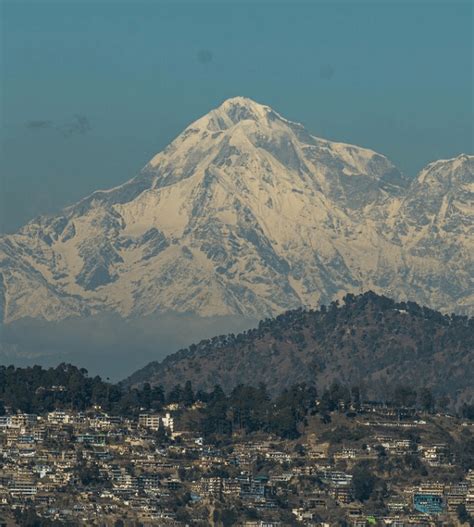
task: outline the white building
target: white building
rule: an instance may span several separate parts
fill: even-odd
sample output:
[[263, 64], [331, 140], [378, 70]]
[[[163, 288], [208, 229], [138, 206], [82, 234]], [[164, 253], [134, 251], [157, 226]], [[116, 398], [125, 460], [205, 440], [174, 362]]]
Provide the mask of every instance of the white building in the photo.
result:
[[139, 426], [153, 430], [158, 430], [160, 426], [160, 421], [164, 427], [168, 429], [172, 434], [174, 430], [174, 420], [170, 413], [166, 413], [164, 416], [157, 414], [140, 414], [139, 419]]

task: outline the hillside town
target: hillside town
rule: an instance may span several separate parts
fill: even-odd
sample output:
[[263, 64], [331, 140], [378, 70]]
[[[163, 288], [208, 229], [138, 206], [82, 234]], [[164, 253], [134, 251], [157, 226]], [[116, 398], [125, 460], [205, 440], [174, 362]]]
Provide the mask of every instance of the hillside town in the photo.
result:
[[[229, 434], [201, 434], [197, 422], [207, 403], [196, 399], [191, 404], [177, 403], [166, 404], [159, 412], [143, 412], [134, 417], [109, 413], [96, 404], [82, 411], [62, 409], [36, 414], [20, 412], [7, 407], [0, 419], [0, 525], [183, 526], [239, 526], [252, 527], [305, 526], [321, 527], [340, 526], [362, 527], [369, 526], [413, 527], [474, 525], [474, 464], [473, 455], [474, 421], [461, 416], [396, 407], [373, 402], [356, 405], [342, 401], [330, 412], [308, 412], [299, 428], [298, 437], [288, 438], [260, 431], [248, 433], [237, 427]], [[316, 399], [315, 408], [323, 403]], [[64, 387], [52, 387], [60, 392]]]

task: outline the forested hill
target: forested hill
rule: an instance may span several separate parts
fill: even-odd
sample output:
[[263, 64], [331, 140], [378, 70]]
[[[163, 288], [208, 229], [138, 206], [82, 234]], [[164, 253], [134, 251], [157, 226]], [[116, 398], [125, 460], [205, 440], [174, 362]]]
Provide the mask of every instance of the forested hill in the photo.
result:
[[383, 296], [368, 292], [358, 296], [347, 295], [341, 305], [336, 302], [317, 311], [300, 309], [289, 311], [275, 318], [261, 321], [258, 327], [237, 335], [231, 334], [202, 341], [167, 357], [161, 362], [152, 362], [124, 381], [125, 385], [139, 385], [144, 382], [162, 385], [167, 389], [190, 380], [195, 388], [208, 390], [218, 383], [227, 391], [240, 384], [258, 385], [263, 382], [272, 394], [300, 382], [314, 383], [319, 390], [336, 379], [346, 385], [358, 385], [364, 388], [366, 397], [387, 398], [396, 386], [430, 387], [437, 396], [448, 395], [453, 402], [470, 401], [474, 398], [474, 319], [455, 315], [448, 316], [411, 302], [397, 303]]

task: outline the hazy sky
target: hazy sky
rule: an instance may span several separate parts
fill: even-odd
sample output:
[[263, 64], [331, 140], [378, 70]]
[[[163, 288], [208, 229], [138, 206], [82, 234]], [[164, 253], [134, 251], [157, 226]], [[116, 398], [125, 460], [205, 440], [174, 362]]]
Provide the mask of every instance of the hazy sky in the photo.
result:
[[410, 176], [431, 160], [473, 151], [472, 2], [445, 1], [309, 2], [232, 1], [194, 2], [92, 1], [2, 1], [1, 89], [2, 153], [0, 208], [0, 231], [10, 231], [40, 213], [57, 210], [98, 188], [106, 188], [130, 178], [190, 122], [232, 96], [244, 95], [272, 106], [284, 116], [304, 123], [313, 134], [370, 147], [387, 155]]

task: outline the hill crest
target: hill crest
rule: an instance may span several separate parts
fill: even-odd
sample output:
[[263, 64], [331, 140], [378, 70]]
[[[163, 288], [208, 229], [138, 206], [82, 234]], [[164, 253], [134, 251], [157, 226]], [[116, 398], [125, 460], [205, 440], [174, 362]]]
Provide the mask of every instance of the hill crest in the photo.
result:
[[297, 309], [259, 323], [258, 327], [238, 335], [223, 335], [202, 341], [167, 357], [161, 363], [153, 362], [124, 381], [129, 386], [146, 382], [163, 385], [167, 390], [190, 379], [196, 389], [212, 389], [216, 383], [229, 390], [240, 384], [257, 385], [262, 382], [274, 393], [299, 382], [314, 383], [319, 389], [336, 380], [344, 385], [362, 385], [370, 397], [388, 397], [387, 387], [393, 389], [400, 384], [419, 388], [427, 386], [439, 395], [448, 395], [454, 401], [470, 401], [474, 396], [472, 381], [474, 374], [474, 319], [455, 315], [448, 316], [411, 302], [398, 303], [386, 297], [369, 292], [357, 296], [347, 294], [341, 306], [336, 302], [317, 311]]

